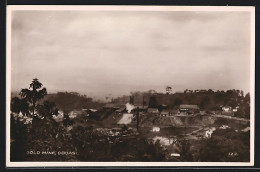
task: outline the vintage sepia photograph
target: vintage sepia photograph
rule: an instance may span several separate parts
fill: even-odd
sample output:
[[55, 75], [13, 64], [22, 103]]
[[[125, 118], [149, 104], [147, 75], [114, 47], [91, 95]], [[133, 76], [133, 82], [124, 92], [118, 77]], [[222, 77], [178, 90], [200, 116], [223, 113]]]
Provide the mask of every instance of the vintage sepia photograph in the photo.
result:
[[207, 6], [73, 6], [24, 6], [8, 5], [7, 10], [7, 49], [6, 122], [7, 130], [6, 149], [7, 167], [70, 166], [254, 166], [254, 102], [255, 90], [254, 86], [255, 76], [255, 7]]

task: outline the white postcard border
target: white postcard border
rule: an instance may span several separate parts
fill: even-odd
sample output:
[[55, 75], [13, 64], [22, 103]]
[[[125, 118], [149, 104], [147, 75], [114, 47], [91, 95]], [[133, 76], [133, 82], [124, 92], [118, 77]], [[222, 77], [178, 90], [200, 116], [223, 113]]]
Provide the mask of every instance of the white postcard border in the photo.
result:
[[[255, 8], [252, 6], [183, 6], [138, 6], [134, 5], [128, 6], [102, 5], [99, 6], [95, 5], [94, 6], [90, 5], [69, 6], [61, 5], [8, 5], [7, 8], [6, 43], [7, 48], [6, 55], [6, 131], [6, 166], [9, 167], [67, 167], [76, 166], [80, 167], [84, 166], [89, 167], [97, 166], [98, 167], [115, 166], [124, 167], [137, 166], [141, 167], [148, 166], [167, 166], [165, 167], [174, 166], [254, 166], [254, 157], [255, 119]], [[250, 64], [251, 68], [250, 71], [251, 75], [250, 82], [250, 147], [250, 162], [181, 162], [10, 162], [10, 111], [11, 89], [11, 27], [12, 11], [15, 10], [38, 10], [61, 11], [67, 10], [80, 11], [84, 10], [93, 11], [236, 11], [234, 12], [241, 11], [251, 12], [251, 55]]]

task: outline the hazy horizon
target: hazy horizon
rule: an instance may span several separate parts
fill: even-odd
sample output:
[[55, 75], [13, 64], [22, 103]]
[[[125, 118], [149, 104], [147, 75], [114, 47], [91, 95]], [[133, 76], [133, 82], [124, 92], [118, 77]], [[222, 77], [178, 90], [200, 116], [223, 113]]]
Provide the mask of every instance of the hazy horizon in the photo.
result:
[[221, 90], [236, 89], [243, 90], [246, 94], [250, 89], [250, 22], [250, 12], [227, 12], [205, 11], [201, 12], [173, 11], [81, 11], [25, 11], [12, 11], [12, 48], [11, 91], [18, 91], [22, 88], [28, 88], [33, 78], [37, 78], [50, 93], [61, 91], [73, 91], [93, 97], [103, 98], [108, 96], [115, 97], [122, 95], [129, 95], [131, 91], [146, 91], [151, 89], [165, 93], [166, 86], [172, 86], [173, 92], [188, 89], [206, 89]]

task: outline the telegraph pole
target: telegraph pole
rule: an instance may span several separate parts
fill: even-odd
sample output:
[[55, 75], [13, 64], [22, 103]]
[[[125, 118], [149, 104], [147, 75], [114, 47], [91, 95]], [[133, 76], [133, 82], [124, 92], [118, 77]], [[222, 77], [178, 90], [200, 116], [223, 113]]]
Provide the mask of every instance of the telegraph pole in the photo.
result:
[[136, 117], [137, 121], [137, 131], [139, 128], [139, 107], [137, 107], [137, 113]]
[[144, 103], [145, 105], [144, 100], [144, 95], [143, 98], [143, 109], [144, 107]]

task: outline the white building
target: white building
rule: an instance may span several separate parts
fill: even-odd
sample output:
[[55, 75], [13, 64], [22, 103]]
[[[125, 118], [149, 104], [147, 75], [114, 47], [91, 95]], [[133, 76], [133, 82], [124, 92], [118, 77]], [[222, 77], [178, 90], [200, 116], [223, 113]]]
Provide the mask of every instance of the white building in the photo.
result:
[[153, 127], [152, 132], [159, 132], [160, 130], [160, 128], [158, 127]]
[[222, 109], [224, 112], [229, 112], [233, 109], [229, 106], [223, 106]]

